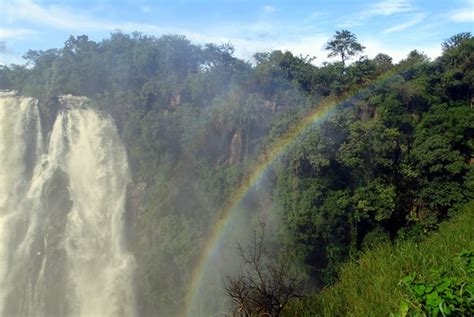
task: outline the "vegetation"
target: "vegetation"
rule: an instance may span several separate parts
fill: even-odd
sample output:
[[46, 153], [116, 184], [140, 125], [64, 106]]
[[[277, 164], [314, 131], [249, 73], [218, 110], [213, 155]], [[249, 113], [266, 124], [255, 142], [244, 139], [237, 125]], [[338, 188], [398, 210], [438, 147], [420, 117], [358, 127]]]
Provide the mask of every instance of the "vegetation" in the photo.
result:
[[357, 42], [357, 38], [354, 34], [347, 30], [340, 30], [342, 31], [337, 31], [333, 39], [327, 43], [326, 49], [330, 51], [328, 57], [340, 56], [343, 68], [344, 68], [346, 61], [350, 58], [363, 52], [364, 48], [361, 44]]
[[[279, 221], [275, 236], [279, 250], [298, 264], [300, 270], [307, 272], [306, 282], [315, 293], [335, 282], [335, 287], [293, 305], [291, 309], [299, 315], [332, 312], [336, 314], [375, 315], [400, 312], [402, 277], [418, 271], [412, 281], [406, 280], [407, 290], [418, 285], [435, 286], [426, 273], [408, 265], [401, 276], [389, 244], [406, 239], [413, 242], [401, 243], [393, 251], [397, 260], [417, 261], [419, 254], [404, 255], [406, 248], [413, 248], [417, 239], [445, 224], [455, 208], [473, 198], [474, 178], [473, 156], [474, 114], [472, 109], [474, 72], [474, 39], [470, 33], [461, 33], [443, 42], [443, 55], [432, 62], [416, 49], [396, 65], [385, 53], [371, 59], [363, 55], [348, 66], [346, 61], [362, 53], [364, 48], [350, 31], [337, 31], [327, 46], [330, 56], [338, 56], [342, 61], [315, 66], [310, 58], [279, 51], [257, 53], [254, 65], [236, 58], [230, 45], [194, 45], [182, 36], [167, 35], [158, 38], [137, 33], [125, 34], [119, 32], [100, 42], [91, 41], [87, 36], [70, 37], [62, 48], [26, 53], [27, 65], [0, 66], [0, 89], [12, 89], [39, 99], [46, 134], [58, 110], [57, 96], [61, 94], [86, 95], [94, 101], [98, 110], [114, 118], [127, 150], [133, 180], [128, 190], [126, 219], [129, 245], [137, 261], [136, 284], [141, 315], [176, 315], [183, 305], [192, 272], [212, 225], [221, 216], [221, 210], [243, 180], [281, 138], [310, 113], [329, 100], [338, 100], [336, 107], [293, 141], [269, 172], [267, 186], [249, 195], [244, 204], [250, 217], [257, 218], [262, 211], [278, 213]], [[430, 262], [432, 267], [447, 267], [447, 278], [454, 276], [449, 288], [456, 295], [464, 280], [449, 263], [463, 251], [451, 244], [444, 249], [425, 240], [426, 252], [450, 256], [445, 262]], [[355, 294], [364, 290], [347, 275], [353, 274], [361, 284], [375, 277], [370, 296], [357, 303]], [[349, 259], [370, 248], [376, 248], [361, 258], [361, 263], [375, 271], [356, 271], [353, 264], [342, 266]], [[429, 302], [424, 293], [418, 298], [405, 297], [410, 309], [420, 309]], [[377, 257], [387, 262], [381, 275], [376, 275]], [[450, 300], [443, 299], [443, 313], [452, 309]], [[452, 228], [453, 239], [464, 239]], [[269, 199], [273, 207], [266, 208]]]
[[317, 294], [291, 303], [284, 315], [289, 316], [342, 316], [346, 315], [357, 316], [398, 316], [468, 316], [473, 311], [474, 297], [474, 280], [473, 267], [474, 233], [472, 229], [474, 225], [474, 201], [470, 201], [452, 220], [440, 224], [439, 231], [430, 233], [418, 241], [414, 240], [400, 241], [394, 244], [387, 242], [376, 245], [342, 267], [339, 281]]
[[302, 297], [298, 290], [300, 290], [302, 281], [295, 262], [281, 254], [271, 254], [268, 249], [268, 242], [265, 238], [265, 223], [259, 222], [258, 230], [253, 230], [253, 238], [248, 247], [244, 248], [239, 243], [238, 247], [240, 255], [243, 260], [241, 271], [237, 276], [228, 276], [225, 288], [226, 295], [232, 299], [234, 315], [239, 316], [265, 315], [274, 316], [279, 316], [282, 311], [291, 299]]
[[416, 273], [412, 273], [401, 280], [409, 289], [414, 308], [411, 309], [406, 300], [402, 300], [401, 305], [401, 314], [407, 314], [410, 310], [423, 313], [432, 316], [437, 316], [466, 315], [474, 311], [474, 255], [472, 250], [470, 251], [463, 251], [457, 258], [451, 259], [457, 264], [460, 271], [460, 276], [452, 276], [444, 269], [432, 269], [432, 274], [425, 279], [416, 277]]

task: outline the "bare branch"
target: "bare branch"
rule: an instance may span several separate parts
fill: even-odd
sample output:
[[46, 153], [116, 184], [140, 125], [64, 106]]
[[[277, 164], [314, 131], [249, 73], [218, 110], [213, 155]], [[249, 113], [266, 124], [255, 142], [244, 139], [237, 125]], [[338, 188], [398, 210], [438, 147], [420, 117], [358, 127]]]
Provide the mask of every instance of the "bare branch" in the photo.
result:
[[238, 244], [238, 250], [243, 262], [239, 276], [228, 276], [225, 286], [225, 293], [232, 300], [233, 306], [233, 316], [249, 317], [250, 316], [279, 316], [281, 312], [291, 299], [301, 297], [300, 291], [301, 281], [295, 265], [290, 259], [279, 257], [275, 254], [270, 256], [265, 245], [265, 223], [259, 222], [259, 230], [253, 230], [252, 240], [247, 249]]

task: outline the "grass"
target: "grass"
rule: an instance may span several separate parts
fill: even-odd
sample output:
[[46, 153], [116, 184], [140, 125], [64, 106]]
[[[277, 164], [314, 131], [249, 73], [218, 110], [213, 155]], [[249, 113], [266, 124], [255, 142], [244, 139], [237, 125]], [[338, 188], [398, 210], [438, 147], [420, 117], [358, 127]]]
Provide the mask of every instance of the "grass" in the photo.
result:
[[402, 278], [415, 272], [419, 278], [429, 278], [433, 268], [442, 270], [453, 276], [465, 274], [456, 259], [463, 250], [474, 250], [474, 200], [463, 207], [461, 212], [450, 220], [441, 224], [438, 231], [432, 233], [420, 242], [404, 241], [395, 245], [387, 244], [380, 245], [364, 253], [356, 260], [351, 261], [342, 267], [339, 281], [335, 284], [314, 295], [292, 302], [285, 310], [284, 316], [388, 316], [392, 313], [399, 313], [402, 300], [406, 301], [409, 296], [405, 285], [400, 282]]

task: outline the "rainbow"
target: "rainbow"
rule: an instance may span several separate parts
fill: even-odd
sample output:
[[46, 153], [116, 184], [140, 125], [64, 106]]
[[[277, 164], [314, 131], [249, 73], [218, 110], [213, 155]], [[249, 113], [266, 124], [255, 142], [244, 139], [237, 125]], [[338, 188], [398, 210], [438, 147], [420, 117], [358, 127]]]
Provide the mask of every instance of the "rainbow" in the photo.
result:
[[[326, 118], [340, 105], [357, 96], [363, 89], [369, 87], [365, 84], [363, 88], [354, 88], [339, 98], [331, 97], [326, 98], [316, 107], [311, 111], [295, 126], [284, 134], [285, 135], [273, 144], [250, 174], [244, 179], [239, 187], [229, 199], [222, 210], [220, 217], [213, 227], [197, 263], [192, 273], [191, 282], [185, 301], [184, 312], [183, 316], [191, 316], [191, 310], [196, 301], [197, 295], [199, 290], [209, 262], [217, 252], [219, 243], [229, 225], [232, 221], [233, 217], [238, 206], [246, 196], [251, 189], [256, 185], [263, 175], [281, 155], [283, 155], [295, 141], [312, 127]], [[389, 71], [371, 82], [372, 84], [384, 81], [392, 77], [396, 71]]]

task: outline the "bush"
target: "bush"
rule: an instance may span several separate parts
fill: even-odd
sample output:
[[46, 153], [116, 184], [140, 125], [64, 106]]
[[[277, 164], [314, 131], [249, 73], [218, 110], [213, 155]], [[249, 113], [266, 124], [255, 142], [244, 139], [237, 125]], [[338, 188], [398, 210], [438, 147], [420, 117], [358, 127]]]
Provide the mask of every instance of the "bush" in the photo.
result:
[[[437, 232], [433, 232], [421, 241], [402, 241], [393, 246], [387, 243], [378, 246], [343, 266], [336, 284], [304, 299], [291, 302], [285, 311], [284, 316], [387, 316], [397, 311], [401, 316], [416, 315], [434, 315], [434, 303], [442, 303], [443, 313], [439, 310], [440, 315], [447, 314], [445, 307], [450, 310], [454, 304], [453, 314], [458, 315], [472, 311], [473, 286], [473, 267], [474, 233], [474, 201], [470, 201], [452, 220], [441, 223]], [[407, 276], [413, 277], [403, 282], [399, 282]], [[421, 295], [421, 284], [425, 287]], [[416, 297], [418, 286], [420, 295]]]

